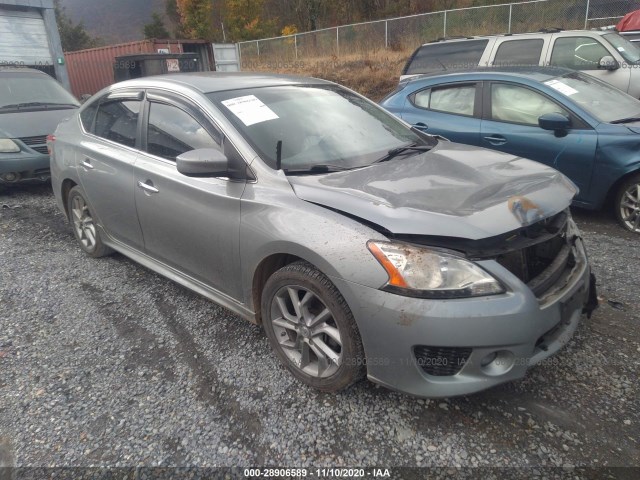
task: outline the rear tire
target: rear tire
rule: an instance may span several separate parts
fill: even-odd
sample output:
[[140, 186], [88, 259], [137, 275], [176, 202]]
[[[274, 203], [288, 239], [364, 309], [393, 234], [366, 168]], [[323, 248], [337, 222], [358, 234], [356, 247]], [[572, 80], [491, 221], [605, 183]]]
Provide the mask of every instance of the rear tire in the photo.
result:
[[269, 341], [278, 358], [295, 377], [304, 383], [324, 392], [336, 392], [346, 389], [364, 376], [364, 352], [361, 339], [353, 316], [345, 300], [330, 280], [323, 274], [307, 262], [300, 261], [288, 265], [279, 270], [268, 279], [264, 288], [261, 303], [263, 323]]
[[640, 233], [640, 173], [632, 176], [621, 185], [616, 196], [614, 206], [617, 219], [622, 226], [629, 231], [636, 233]]
[[95, 258], [102, 257], [113, 253], [113, 250], [104, 244], [101, 239], [100, 232], [95, 222], [84, 193], [79, 186], [75, 186], [69, 192], [67, 199], [67, 213], [77, 241], [83, 251], [88, 255]]

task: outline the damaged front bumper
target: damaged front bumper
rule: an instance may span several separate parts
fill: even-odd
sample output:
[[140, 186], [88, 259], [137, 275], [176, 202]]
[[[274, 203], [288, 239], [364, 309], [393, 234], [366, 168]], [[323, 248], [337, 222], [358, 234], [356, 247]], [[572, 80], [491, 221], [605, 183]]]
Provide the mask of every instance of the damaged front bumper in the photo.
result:
[[434, 300], [409, 298], [333, 278], [349, 304], [361, 306], [353, 313], [359, 328], [366, 352], [366, 365], [369, 379], [392, 389], [423, 397], [445, 397], [468, 394], [523, 377], [530, 366], [544, 361], [563, 347], [571, 338], [578, 326], [583, 312], [590, 314], [597, 304], [594, 278], [591, 273], [584, 246], [571, 219], [569, 228], [576, 232], [569, 245], [571, 258], [559, 274], [554, 273], [555, 284], [543, 295], [536, 296], [531, 287], [494, 259], [476, 262], [507, 286], [507, 293], [495, 296], [454, 300]]

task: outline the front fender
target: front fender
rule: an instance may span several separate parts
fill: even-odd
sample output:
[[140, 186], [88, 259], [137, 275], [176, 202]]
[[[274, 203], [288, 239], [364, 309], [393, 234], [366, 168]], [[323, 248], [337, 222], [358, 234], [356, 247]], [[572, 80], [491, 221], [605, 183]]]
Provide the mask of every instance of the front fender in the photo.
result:
[[604, 130], [598, 132], [598, 145], [592, 179], [590, 202], [595, 209], [602, 207], [611, 189], [621, 178], [633, 172], [640, 170], [640, 134], [633, 133], [625, 127], [618, 125], [607, 125]]
[[241, 207], [240, 248], [244, 303], [254, 309], [252, 294], [254, 273], [263, 260], [275, 254], [293, 255], [311, 263], [327, 276], [340, 279], [378, 289], [388, 281], [388, 275], [367, 249], [366, 244], [370, 239], [387, 240], [384, 235], [361, 223], [329, 209], [299, 199], [292, 191], [266, 192], [264, 188], [254, 184], [247, 187], [250, 193], [243, 198]]

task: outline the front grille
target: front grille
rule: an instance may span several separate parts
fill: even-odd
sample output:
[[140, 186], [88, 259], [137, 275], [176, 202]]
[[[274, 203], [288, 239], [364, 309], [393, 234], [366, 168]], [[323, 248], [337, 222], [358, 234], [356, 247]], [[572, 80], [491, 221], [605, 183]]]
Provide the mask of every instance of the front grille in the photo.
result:
[[45, 145], [46, 146], [31, 147], [31, 148], [39, 153], [46, 155], [48, 155], [49, 154], [47, 146]]
[[414, 353], [418, 366], [426, 373], [433, 376], [452, 376], [457, 374], [462, 368], [468, 360], [472, 352], [472, 348], [460, 347], [445, 347], [423, 346], [415, 346]]
[[529, 286], [538, 297], [544, 294], [555, 282], [567, 268], [575, 265], [575, 260], [566, 235], [566, 224], [557, 235], [537, 244], [504, 253], [496, 257], [496, 261]]
[[29, 146], [39, 145], [46, 144], [47, 140], [47, 135], [42, 136], [26, 137], [20, 139], [23, 143]]
[[497, 257], [497, 261], [504, 267], [524, 282], [527, 283], [542, 273], [553, 261], [558, 255], [566, 243], [564, 235], [559, 235], [539, 244], [505, 253]]
[[32, 149], [41, 154], [49, 155], [48, 149], [46, 144], [47, 140], [47, 136], [45, 135], [43, 136], [24, 137], [19, 139], [21, 141]]

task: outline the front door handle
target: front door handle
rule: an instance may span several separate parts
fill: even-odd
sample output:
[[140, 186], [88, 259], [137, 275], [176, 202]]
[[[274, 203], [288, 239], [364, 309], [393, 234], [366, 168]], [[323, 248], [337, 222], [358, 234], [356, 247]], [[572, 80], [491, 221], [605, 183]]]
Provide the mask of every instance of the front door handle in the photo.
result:
[[507, 143], [507, 139], [504, 137], [500, 135], [491, 135], [493, 136], [488, 136], [483, 138], [493, 145], [503, 145]]
[[426, 124], [422, 122], [417, 122], [419, 123], [413, 124], [413, 128], [414, 127], [419, 130], [428, 130], [429, 128], [430, 127]]
[[150, 185], [141, 181], [138, 181], [138, 187], [142, 189], [146, 192], [153, 193], [157, 193], [160, 191], [153, 186], [154, 185]]
[[90, 170], [94, 169], [95, 167], [91, 164], [89, 159], [85, 159], [82, 163], [82, 165], [85, 169]]

